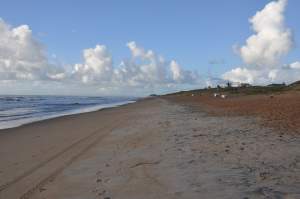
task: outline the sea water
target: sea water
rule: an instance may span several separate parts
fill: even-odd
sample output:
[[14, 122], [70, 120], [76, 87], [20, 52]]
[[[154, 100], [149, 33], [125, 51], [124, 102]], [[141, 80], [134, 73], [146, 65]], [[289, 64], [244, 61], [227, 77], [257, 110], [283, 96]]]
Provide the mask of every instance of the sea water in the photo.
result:
[[65, 96], [12, 96], [2, 95], [0, 98], [0, 129], [3, 129], [15, 127], [25, 124], [61, 116], [81, 113], [94, 111], [99, 110], [105, 108], [118, 106], [134, 102], [137, 99], [133, 97], [99, 97]]

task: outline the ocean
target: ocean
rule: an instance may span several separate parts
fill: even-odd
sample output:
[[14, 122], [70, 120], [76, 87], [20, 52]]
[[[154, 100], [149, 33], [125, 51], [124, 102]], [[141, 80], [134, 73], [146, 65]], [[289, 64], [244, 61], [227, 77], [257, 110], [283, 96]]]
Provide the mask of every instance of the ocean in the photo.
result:
[[65, 96], [8, 96], [0, 96], [0, 129], [4, 129], [11, 128], [34, 122], [57, 117], [67, 115], [77, 114], [81, 113], [94, 111], [99, 110], [105, 108], [118, 106], [129, 103], [133, 103], [138, 98], [130, 97], [99, 97]]

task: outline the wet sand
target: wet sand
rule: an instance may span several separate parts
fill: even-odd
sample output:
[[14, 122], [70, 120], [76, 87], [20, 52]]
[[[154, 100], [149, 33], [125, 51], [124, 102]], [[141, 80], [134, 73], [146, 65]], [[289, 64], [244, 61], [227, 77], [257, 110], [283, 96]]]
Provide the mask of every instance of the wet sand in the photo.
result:
[[210, 114], [207, 107], [197, 106], [187, 102], [164, 98], [154, 98], [123, 106], [95, 112], [58, 118], [35, 123], [17, 128], [0, 131], [0, 198], [67, 199], [86, 199], [93, 198], [114, 199], [195, 198], [300, 198], [300, 136], [296, 134], [278, 133], [282, 129], [275, 129], [269, 126], [262, 126], [259, 118], [251, 115], [222, 115]]

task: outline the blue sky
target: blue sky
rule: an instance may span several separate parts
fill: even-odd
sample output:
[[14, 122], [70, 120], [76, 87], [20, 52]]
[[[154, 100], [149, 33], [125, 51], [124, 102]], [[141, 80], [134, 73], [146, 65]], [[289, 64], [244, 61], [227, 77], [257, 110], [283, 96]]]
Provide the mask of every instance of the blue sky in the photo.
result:
[[[72, 64], [82, 62], [82, 49], [94, 48], [96, 44], [106, 45], [113, 58], [113, 63], [118, 64], [123, 58], [130, 57], [130, 52], [126, 46], [126, 42], [133, 41], [147, 49], [152, 49], [158, 54], [169, 60], [175, 59], [184, 69], [197, 70], [202, 75], [212, 74], [216, 76], [220, 76], [227, 71], [242, 64], [241, 58], [234, 53], [232, 48], [234, 44], [244, 45], [245, 41], [252, 33], [248, 19], [270, 2], [269, 0], [229, 0], [225, 1], [215, 0], [200, 1], [196, 0], [179, 1], [169, 0], [162, 0], [143, 1], [139, 0], [119, 1], [114, 0], [106, 1], [89, 0], [85, 1], [57, 0], [46, 1], [34, 0], [19, 1], [13, 0], [5, 1], [1, 0], [0, 17], [7, 23], [14, 27], [24, 24], [28, 25], [33, 32], [34, 37], [42, 43], [46, 48], [50, 57], [54, 54], [61, 63]], [[286, 26], [293, 31], [294, 39], [296, 45], [284, 60], [289, 63], [300, 59], [299, 45], [300, 41], [300, 27], [299, 23], [300, 15], [300, 0], [289, 0], [285, 13]], [[215, 65], [210, 62], [221, 62]]]

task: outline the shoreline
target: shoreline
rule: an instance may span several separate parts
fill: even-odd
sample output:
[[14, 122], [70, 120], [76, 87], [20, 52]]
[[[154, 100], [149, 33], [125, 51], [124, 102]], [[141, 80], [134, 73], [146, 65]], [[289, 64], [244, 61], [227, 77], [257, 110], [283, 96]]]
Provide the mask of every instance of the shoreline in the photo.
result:
[[[32, 189], [34, 183], [40, 181], [40, 175], [48, 176], [48, 174], [55, 173], [79, 155], [85, 150], [85, 147], [89, 148], [94, 139], [97, 140], [108, 132], [101, 132], [107, 130], [106, 122], [111, 123], [110, 126], [115, 121], [111, 118], [118, 118], [114, 116], [123, 109], [127, 109], [144, 100], [138, 100], [135, 102], [113, 107], [109, 107], [94, 111], [57, 117], [39, 121], [12, 128], [0, 130], [0, 183], [0, 199], [23, 197], [25, 193]], [[100, 121], [97, 120], [100, 115]], [[49, 168], [50, 164], [53, 168]]]
[[[132, 100], [121, 102], [112, 103], [108, 104], [102, 104], [90, 107], [86, 107], [78, 109], [71, 110], [69, 111], [47, 116], [44, 116], [41, 118], [34, 117], [21, 120], [22, 121], [16, 121], [16, 123], [14, 124], [6, 124], [2, 126], [0, 124], [0, 135], [3, 129], [4, 130], [16, 128], [28, 125], [35, 123], [53, 119], [68, 116], [77, 115], [87, 113], [100, 111], [106, 109], [119, 107], [124, 105], [131, 104], [136, 102], [141, 99], [137, 99], [139, 100]], [[11, 122], [13, 121], [8, 121]]]

